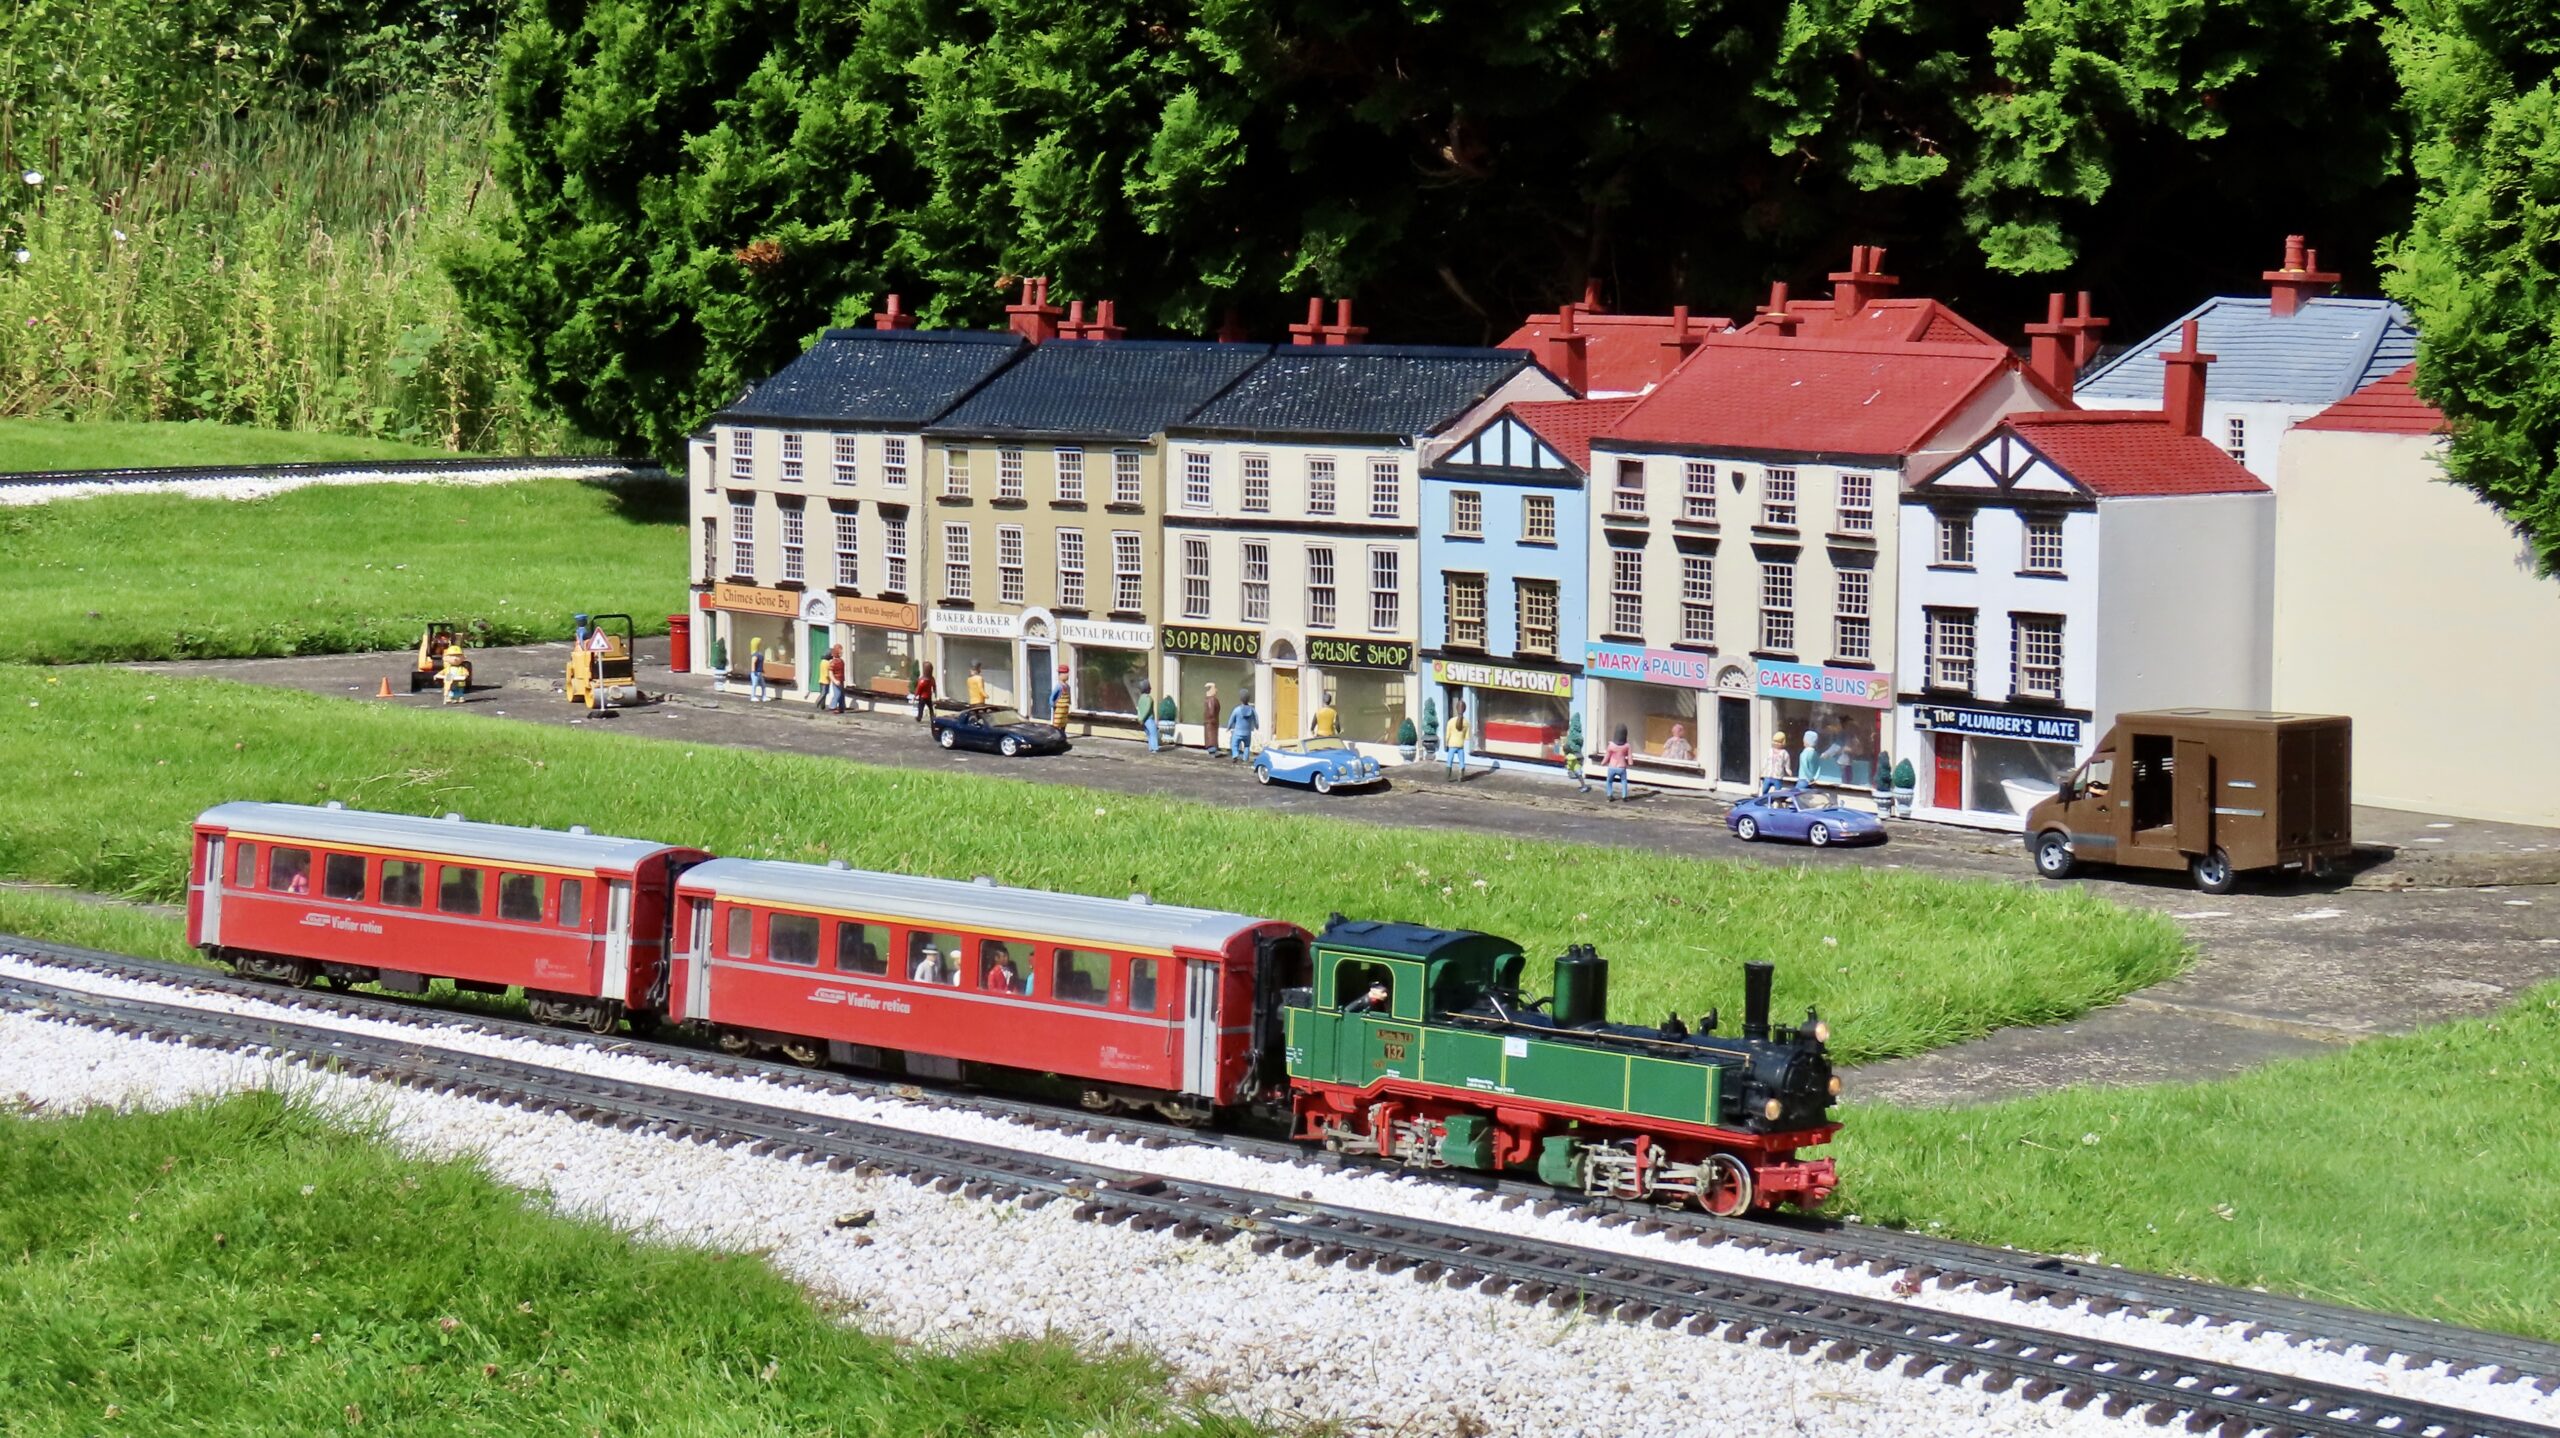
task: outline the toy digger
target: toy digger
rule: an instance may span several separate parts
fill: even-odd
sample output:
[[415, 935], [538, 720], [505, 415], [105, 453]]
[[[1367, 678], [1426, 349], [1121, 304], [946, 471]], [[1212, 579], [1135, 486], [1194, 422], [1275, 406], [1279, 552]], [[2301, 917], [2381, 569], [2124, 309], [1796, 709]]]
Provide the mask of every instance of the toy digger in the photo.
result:
[[[432, 621], [424, 627], [415, 662], [409, 678], [409, 692], [415, 694], [428, 687], [442, 684], [446, 649], [457, 647], [462, 626], [446, 621]], [[461, 664], [461, 684], [466, 691], [470, 686], [470, 668], [467, 660]]]
[[[586, 706], [591, 711], [605, 711], [616, 705], [641, 702], [643, 697], [636, 685], [634, 670], [634, 629], [632, 617], [624, 613], [593, 616], [577, 615], [579, 630], [567, 663], [564, 691], [569, 702]], [[605, 621], [619, 621], [620, 635], [607, 632]]]

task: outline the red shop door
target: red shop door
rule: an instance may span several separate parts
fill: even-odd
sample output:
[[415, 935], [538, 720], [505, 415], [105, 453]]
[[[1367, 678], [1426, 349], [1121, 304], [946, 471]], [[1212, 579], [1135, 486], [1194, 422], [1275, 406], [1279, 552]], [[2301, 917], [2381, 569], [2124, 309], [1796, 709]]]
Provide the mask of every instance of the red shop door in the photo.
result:
[[1952, 810], [1963, 809], [1963, 736], [1948, 731], [1935, 734], [1935, 780], [1933, 800], [1934, 807]]

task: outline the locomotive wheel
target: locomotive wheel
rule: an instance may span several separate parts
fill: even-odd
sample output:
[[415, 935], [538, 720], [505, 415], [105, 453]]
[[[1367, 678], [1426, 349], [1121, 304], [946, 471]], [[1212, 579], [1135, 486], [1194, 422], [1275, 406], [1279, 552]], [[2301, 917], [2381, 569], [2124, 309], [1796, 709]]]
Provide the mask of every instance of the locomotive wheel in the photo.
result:
[[1745, 815], [1735, 820], [1734, 831], [1739, 838], [1746, 842], [1756, 841], [1759, 835], [1759, 825], [1753, 816]]
[[748, 1053], [752, 1047], [752, 1042], [746, 1034], [737, 1030], [724, 1028], [716, 1036], [715, 1045], [722, 1053], [732, 1056], [742, 1056]]
[[1831, 842], [1831, 832], [1827, 824], [1817, 822], [1808, 827], [1808, 842], [1815, 847], [1827, 847]]
[[317, 986], [321, 977], [320, 971], [312, 964], [300, 961], [290, 962], [287, 981], [294, 987], [300, 989], [310, 989]]
[[602, 1036], [614, 1033], [618, 1026], [619, 1015], [613, 1002], [599, 999], [587, 1013], [586, 1025], [592, 1033]]
[[1710, 1215], [1721, 1218], [1739, 1217], [1750, 1209], [1754, 1195], [1754, 1183], [1747, 1167], [1732, 1154], [1716, 1153], [1709, 1156], [1701, 1166], [1700, 1206]]
[[825, 1067], [826, 1062], [823, 1048], [818, 1041], [806, 1039], [791, 1039], [780, 1045], [779, 1050], [786, 1059], [803, 1067], [816, 1069]]
[[2043, 877], [2054, 880], [2067, 879], [2077, 872], [2078, 862], [2070, 848], [2067, 835], [2058, 830], [2048, 830], [2038, 836], [2033, 847], [2033, 861], [2036, 871]]
[[2191, 864], [2191, 877], [2196, 890], [2210, 894], [2229, 893], [2236, 883], [2236, 872], [2226, 851], [2217, 846], [2209, 852], [2194, 859]]

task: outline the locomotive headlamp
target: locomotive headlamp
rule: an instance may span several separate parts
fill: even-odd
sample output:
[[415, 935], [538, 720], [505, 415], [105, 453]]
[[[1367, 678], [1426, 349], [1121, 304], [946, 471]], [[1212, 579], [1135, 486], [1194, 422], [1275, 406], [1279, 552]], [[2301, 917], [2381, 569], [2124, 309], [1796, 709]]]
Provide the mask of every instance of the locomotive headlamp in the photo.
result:
[[1765, 1104], [1763, 1110], [1765, 1117], [1770, 1120], [1774, 1121], [1780, 1118], [1783, 1112], [1783, 1103], [1779, 1098], [1771, 1097]]
[[1811, 1030], [1813, 1038], [1818, 1042], [1826, 1044], [1831, 1036], [1831, 1028], [1826, 1020], [1817, 1020]]
[[1827, 1085], [1827, 1092], [1833, 1098], [1838, 1098], [1842, 1092], [1842, 1082], [1839, 1076], [1835, 1074], [1829, 1078]]

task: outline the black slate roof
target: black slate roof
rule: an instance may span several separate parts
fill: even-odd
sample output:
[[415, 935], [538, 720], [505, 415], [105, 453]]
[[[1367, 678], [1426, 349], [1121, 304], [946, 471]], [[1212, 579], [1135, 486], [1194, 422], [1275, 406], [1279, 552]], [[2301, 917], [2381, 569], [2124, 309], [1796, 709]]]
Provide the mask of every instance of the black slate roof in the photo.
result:
[[956, 436], [1046, 435], [1105, 439], [1144, 439], [1183, 419], [1269, 355], [1269, 346], [1191, 341], [1060, 341], [1043, 343], [932, 426], [935, 433]]
[[1002, 331], [831, 329], [807, 352], [714, 417], [714, 422], [737, 420], [920, 426], [935, 420], [1001, 370], [1025, 349], [1022, 338]]
[[1226, 392], [1172, 428], [1186, 434], [1277, 435], [1400, 438], [1432, 433], [1534, 363], [1525, 351], [1451, 347], [1356, 345], [1282, 347]]

